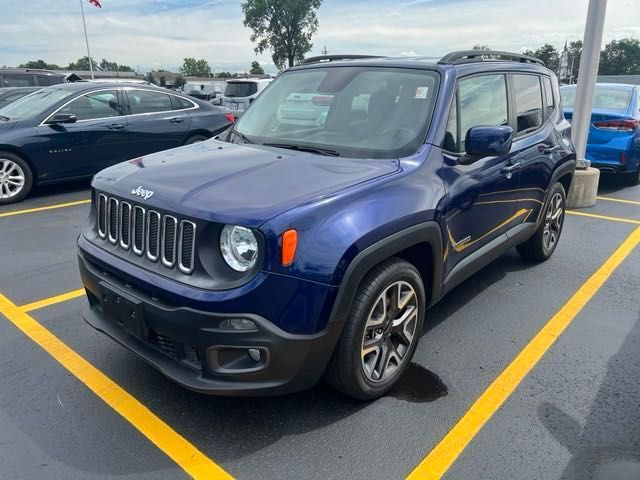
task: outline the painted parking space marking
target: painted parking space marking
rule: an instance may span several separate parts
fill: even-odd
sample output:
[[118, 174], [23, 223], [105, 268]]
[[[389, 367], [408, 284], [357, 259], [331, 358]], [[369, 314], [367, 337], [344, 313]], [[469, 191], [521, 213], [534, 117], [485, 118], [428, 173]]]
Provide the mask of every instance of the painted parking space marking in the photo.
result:
[[29, 312], [52, 305], [63, 302], [69, 300], [81, 297], [85, 295], [85, 290], [83, 288], [65, 293], [40, 300], [27, 304], [23, 305], [18, 308], [24, 312]]
[[[31, 309], [38, 302], [20, 307], [16, 305], [0, 293], [0, 313], [28, 337], [37, 344], [84, 384], [169, 457], [189, 475], [195, 479], [220, 480], [228, 480], [234, 478], [184, 438], [130, 394], [68, 346], [46, 328], [23, 310], [31, 304]], [[53, 297], [61, 299], [64, 295]], [[72, 297], [68, 294], [66, 300]]]
[[568, 210], [565, 212], [569, 215], [579, 216], [593, 218], [602, 220], [606, 220], [639, 225], [640, 225], [640, 220], [637, 220], [620, 217], [616, 217], [597, 214], [583, 212], [579, 211], [572, 210]]
[[448, 433], [415, 468], [408, 476], [406, 480], [427, 480], [440, 479], [447, 471], [477, 434], [506, 401], [518, 386], [585, 306], [604, 284], [615, 270], [640, 243], [640, 226], [633, 231], [613, 253], [575, 293], [534, 337], [496, 379], [489, 386]]
[[596, 198], [597, 200], [601, 200], [615, 202], [629, 204], [636, 205], [640, 206], [640, 201], [630, 200], [617, 198], [613, 197], [597, 196]]
[[63, 203], [40, 207], [31, 208], [27, 209], [12, 211], [0, 213], [0, 218], [20, 215], [50, 210], [63, 208], [87, 204], [92, 201], [89, 199], [83, 200]]

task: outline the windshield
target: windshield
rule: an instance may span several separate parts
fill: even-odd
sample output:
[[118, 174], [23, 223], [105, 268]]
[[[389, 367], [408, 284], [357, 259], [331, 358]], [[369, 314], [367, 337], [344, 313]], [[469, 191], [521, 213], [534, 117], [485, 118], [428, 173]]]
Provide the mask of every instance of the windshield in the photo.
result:
[[[593, 109], [609, 109], [626, 110], [629, 106], [632, 92], [631, 88], [618, 87], [601, 85], [596, 85], [594, 94], [593, 105]], [[560, 89], [562, 103], [566, 107], [573, 107], [575, 102], [576, 86], [562, 88]]]
[[225, 87], [224, 96], [229, 97], [245, 97], [253, 95], [257, 92], [257, 83], [253, 82], [228, 82]]
[[64, 89], [44, 89], [21, 98], [10, 104], [0, 109], [0, 117], [5, 117], [16, 120], [27, 119], [38, 115], [44, 112], [61, 100], [71, 95], [71, 91]]
[[235, 130], [247, 141], [264, 144], [281, 144], [330, 149], [338, 155], [359, 158], [396, 158], [414, 153], [422, 143], [431, 118], [438, 80], [437, 74], [433, 71], [371, 67], [354, 67], [350, 66], [299, 70], [282, 74], [253, 103], [237, 122]]

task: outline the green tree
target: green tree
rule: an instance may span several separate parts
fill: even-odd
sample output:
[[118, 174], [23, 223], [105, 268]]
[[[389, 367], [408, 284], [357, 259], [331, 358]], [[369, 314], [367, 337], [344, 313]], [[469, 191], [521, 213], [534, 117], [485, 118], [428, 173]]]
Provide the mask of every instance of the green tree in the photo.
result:
[[[88, 55], [80, 58], [75, 62], [70, 63], [67, 67], [68, 70], [73, 70], [90, 71], [89, 59]], [[92, 62], [94, 67], [98, 65], [95, 59], [92, 58]]]
[[605, 48], [601, 52], [599, 69], [598, 73], [602, 75], [611, 75], [640, 74], [640, 40], [631, 38], [626, 38], [619, 40], [613, 40], [606, 44]]
[[267, 50], [271, 51], [274, 64], [280, 69], [293, 66], [296, 61], [301, 61], [306, 53], [312, 49], [311, 39], [318, 29], [318, 21], [316, 13], [323, 0], [247, 0], [241, 4], [244, 15], [244, 25], [252, 30], [251, 41], [257, 43], [254, 49], [256, 53], [262, 53]]
[[258, 61], [252, 61], [251, 66], [249, 73], [255, 75], [264, 75], [265, 73], [264, 69], [262, 67], [259, 63]]
[[473, 50], [491, 50], [491, 49], [488, 45], [484, 44], [477, 44], [472, 47]]
[[223, 71], [216, 74], [217, 77], [220, 78], [231, 78], [232, 76], [232, 74], [231, 73], [227, 71]]
[[43, 60], [39, 59], [34, 61], [29, 61], [25, 63], [18, 66], [20, 68], [37, 69], [41, 69], [56, 70], [61, 68], [58, 65], [54, 64], [48, 64]]
[[185, 79], [182, 75], [178, 74], [174, 80], [173, 85], [174, 88], [179, 88], [183, 87], [186, 83]]
[[182, 66], [179, 70], [183, 75], [188, 76], [208, 77], [211, 73], [211, 69], [208, 63], [205, 59], [196, 59], [192, 57], [184, 58], [184, 62]]
[[567, 50], [568, 50], [568, 63], [569, 71], [572, 72], [572, 79], [577, 79], [579, 70], [583, 44], [582, 40], [577, 40], [569, 43]]
[[532, 56], [542, 60], [549, 69], [555, 71], [559, 68], [559, 62], [560, 54], [554, 46], [550, 44], [545, 44], [539, 48], [535, 50], [525, 50], [523, 54]]

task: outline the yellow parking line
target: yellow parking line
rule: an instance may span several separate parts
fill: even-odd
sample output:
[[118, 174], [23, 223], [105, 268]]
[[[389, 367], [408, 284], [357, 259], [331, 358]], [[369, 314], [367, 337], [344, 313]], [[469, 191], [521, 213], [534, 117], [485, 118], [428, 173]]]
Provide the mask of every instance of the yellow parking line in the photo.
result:
[[193, 478], [210, 480], [233, 479], [230, 475], [188, 441], [176, 432], [129, 393], [74, 351], [28, 314], [21, 307], [17, 306], [0, 293], [0, 312], [21, 331], [43, 349], [153, 443]]
[[640, 242], [640, 227], [635, 230], [576, 292], [562, 308], [557, 312], [475, 402], [465, 414], [449, 432], [409, 475], [406, 480], [427, 480], [440, 479], [482, 428], [511, 395], [526, 376], [530, 372], [563, 332], [621, 263]]
[[596, 196], [596, 200], [600, 200], [623, 203], [636, 205], [640, 205], [640, 201], [629, 200], [625, 199], [621, 199], [613, 197]]
[[18, 307], [24, 312], [28, 312], [62, 302], [80, 297], [85, 295], [85, 289], [79, 289], [73, 291], [47, 298]]
[[570, 215], [580, 216], [613, 221], [633, 224], [640, 225], [640, 220], [636, 220], [619, 217], [608, 216], [602, 215], [583, 212], [572, 210], [568, 210], [566, 213]]
[[62, 208], [68, 207], [90, 203], [92, 201], [87, 199], [88, 200], [83, 200], [52, 205], [21, 210], [5, 212], [0, 214], [0, 218], [30, 213]]

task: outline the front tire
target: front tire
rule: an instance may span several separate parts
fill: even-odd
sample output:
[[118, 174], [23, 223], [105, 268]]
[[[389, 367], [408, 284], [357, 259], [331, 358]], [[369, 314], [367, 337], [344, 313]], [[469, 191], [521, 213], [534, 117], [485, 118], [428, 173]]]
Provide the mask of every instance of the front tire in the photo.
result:
[[190, 145], [196, 143], [202, 142], [207, 140], [209, 137], [202, 135], [197, 134], [191, 136], [185, 141], [184, 145]]
[[0, 205], [15, 203], [23, 200], [30, 191], [33, 184], [33, 175], [30, 167], [21, 157], [9, 152], [0, 152]]
[[517, 250], [522, 257], [526, 259], [539, 262], [547, 260], [554, 252], [558, 244], [562, 232], [564, 221], [566, 196], [563, 185], [559, 182], [554, 184], [549, 193], [549, 200], [544, 208], [543, 220], [533, 236], [523, 243], [517, 246]]
[[378, 398], [388, 391], [399, 379], [412, 358], [420, 337], [425, 316], [426, 302], [425, 290], [420, 274], [412, 264], [399, 258], [390, 258], [373, 269], [363, 280], [356, 294], [347, 322], [327, 370], [326, 379], [336, 389], [347, 395], [358, 399], [367, 400]]

